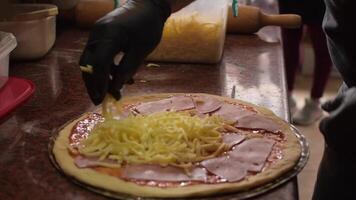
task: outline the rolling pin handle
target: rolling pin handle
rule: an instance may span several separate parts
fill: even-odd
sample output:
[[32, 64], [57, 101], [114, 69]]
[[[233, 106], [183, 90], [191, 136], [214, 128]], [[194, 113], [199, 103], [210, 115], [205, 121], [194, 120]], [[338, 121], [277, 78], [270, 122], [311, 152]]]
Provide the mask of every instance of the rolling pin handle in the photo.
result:
[[275, 15], [271, 15], [263, 14], [262, 12], [261, 19], [261, 26], [266, 26], [271, 25], [280, 26], [283, 28], [298, 28], [302, 25], [302, 21], [301, 16], [294, 14], [285, 14]]

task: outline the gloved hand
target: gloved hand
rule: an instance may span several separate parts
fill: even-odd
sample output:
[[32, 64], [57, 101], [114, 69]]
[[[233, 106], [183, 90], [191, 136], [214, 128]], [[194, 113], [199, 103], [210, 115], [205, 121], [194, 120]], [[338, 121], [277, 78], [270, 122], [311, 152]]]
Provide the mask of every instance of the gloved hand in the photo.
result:
[[[80, 60], [80, 66], [85, 84], [90, 97], [94, 104], [99, 105], [102, 101], [107, 93], [111, 93], [117, 101], [121, 98], [120, 90], [124, 84], [133, 82], [132, 78], [140, 65], [148, 54], [153, 51], [160, 41], [164, 24], [171, 12], [170, 5], [166, 0], [128, 0], [123, 6], [114, 10], [96, 22], [91, 32], [86, 46]], [[120, 52], [125, 53], [118, 67], [113, 62], [114, 56]]]
[[332, 148], [337, 151], [350, 152], [355, 152], [356, 148], [355, 142], [356, 136], [355, 126], [356, 112], [356, 87], [353, 87], [339, 94], [334, 100], [327, 102], [322, 106], [324, 110], [330, 113], [330, 115], [322, 120], [320, 124], [320, 130], [323, 134], [328, 147]]

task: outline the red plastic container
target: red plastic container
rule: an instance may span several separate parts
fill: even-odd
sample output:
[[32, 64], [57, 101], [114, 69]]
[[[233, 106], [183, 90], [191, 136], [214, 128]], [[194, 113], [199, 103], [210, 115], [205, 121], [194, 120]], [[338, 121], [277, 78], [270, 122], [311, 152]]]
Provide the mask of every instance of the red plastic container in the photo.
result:
[[29, 99], [33, 94], [35, 90], [35, 86], [33, 82], [29, 80], [19, 78], [9, 77], [8, 80], [5, 85], [1, 88], [0, 89], [0, 123], [6, 119], [10, 114], [12, 112], [19, 107]]

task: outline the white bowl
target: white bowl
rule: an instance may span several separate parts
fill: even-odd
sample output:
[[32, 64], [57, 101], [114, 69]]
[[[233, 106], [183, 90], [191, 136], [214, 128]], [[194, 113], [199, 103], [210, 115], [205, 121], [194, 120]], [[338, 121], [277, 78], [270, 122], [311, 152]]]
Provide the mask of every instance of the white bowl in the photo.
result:
[[56, 36], [56, 15], [58, 14], [58, 10], [55, 5], [45, 4], [15, 4], [14, 7], [15, 13], [14, 17], [6, 21], [0, 21], [0, 31], [10, 32], [14, 34], [18, 42], [18, 46], [12, 54], [11, 58], [16, 59], [26, 60], [37, 59], [42, 57], [51, 49], [54, 44]]

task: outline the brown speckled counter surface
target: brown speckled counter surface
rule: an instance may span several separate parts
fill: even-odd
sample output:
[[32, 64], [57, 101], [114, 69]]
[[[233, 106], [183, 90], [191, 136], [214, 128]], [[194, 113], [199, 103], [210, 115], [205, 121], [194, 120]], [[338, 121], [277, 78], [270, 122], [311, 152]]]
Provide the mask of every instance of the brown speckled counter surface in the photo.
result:
[[[64, 28], [58, 33], [56, 45], [46, 57], [37, 61], [12, 63], [10, 70], [10, 75], [34, 80], [37, 90], [32, 99], [19, 109], [6, 121], [0, 124], [0, 199], [4, 200], [11, 199], [105, 199], [105, 197], [95, 194], [74, 184], [59, 173], [52, 165], [49, 160], [47, 147], [51, 136], [57, 128], [80, 114], [95, 108], [87, 96], [77, 64], [88, 33], [74, 28]], [[274, 27], [261, 30], [258, 35], [229, 35], [226, 40], [224, 58], [220, 64], [214, 65], [164, 64], [157, 68], [148, 68], [143, 65], [135, 78], [136, 84], [125, 88], [124, 95], [140, 95], [149, 93], [170, 92], [202, 92], [225, 96], [230, 96], [233, 85], [236, 85], [236, 98], [252, 102], [269, 108], [282, 118], [288, 120], [285, 81], [281, 48], [278, 30]], [[288, 183], [274, 190], [255, 199], [273, 199], [293, 200], [298, 199], [297, 183], [296, 178]]]

